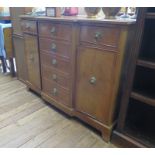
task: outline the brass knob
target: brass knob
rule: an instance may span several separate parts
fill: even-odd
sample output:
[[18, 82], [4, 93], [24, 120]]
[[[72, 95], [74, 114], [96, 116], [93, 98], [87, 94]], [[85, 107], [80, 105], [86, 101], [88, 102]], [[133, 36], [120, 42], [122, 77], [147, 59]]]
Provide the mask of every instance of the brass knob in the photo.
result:
[[91, 85], [92, 84], [96, 84], [96, 79], [93, 75], [93, 77], [91, 77], [89, 81]]
[[94, 38], [95, 38], [95, 42], [96, 41], [102, 37], [102, 33], [100, 32], [96, 32]]
[[52, 51], [56, 52], [56, 44], [54, 43], [52, 43], [51, 48]]
[[53, 88], [52, 93], [55, 97], [56, 96], [58, 95], [58, 91], [57, 88]]
[[56, 28], [54, 27], [52, 27], [51, 32], [53, 35], [56, 31]]
[[52, 75], [52, 79], [56, 81], [57, 80], [57, 76], [58, 75], [54, 74]]
[[52, 59], [52, 65], [56, 65], [55, 66], [57, 65], [57, 60], [56, 59]]

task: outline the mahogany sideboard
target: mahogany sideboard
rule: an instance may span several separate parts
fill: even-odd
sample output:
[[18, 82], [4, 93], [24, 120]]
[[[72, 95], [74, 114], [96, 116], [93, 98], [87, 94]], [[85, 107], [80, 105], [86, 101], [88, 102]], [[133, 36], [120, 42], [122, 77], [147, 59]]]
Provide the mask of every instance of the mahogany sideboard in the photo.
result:
[[29, 88], [40, 94], [43, 99], [69, 115], [77, 117], [100, 131], [101, 131], [103, 139], [108, 142], [110, 140], [111, 132], [116, 122], [117, 116], [117, 110], [119, 103], [119, 97], [123, 72], [123, 64], [125, 60], [125, 56], [127, 52], [130, 52], [130, 48], [132, 44], [132, 36], [134, 32], [135, 20], [103, 20], [72, 17], [62, 17], [58, 18], [46, 17], [35, 17], [23, 15], [21, 16], [21, 25], [24, 36], [27, 70], [27, 84]]

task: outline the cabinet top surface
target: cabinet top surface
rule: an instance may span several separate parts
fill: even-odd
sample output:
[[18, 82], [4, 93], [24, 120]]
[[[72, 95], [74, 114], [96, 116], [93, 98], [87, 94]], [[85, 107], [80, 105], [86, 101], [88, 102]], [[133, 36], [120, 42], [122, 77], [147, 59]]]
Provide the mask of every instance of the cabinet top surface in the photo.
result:
[[53, 21], [62, 22], [60, 21], [69, 22], [76, 22], [74, 23], [78, 22], [82, 23], [82, 22], [86, 23], [84, 22], [93, 23], [110, 24], [123, 25], [131, 25], [136, 23], [136, 20], [134, 19], [119, 19], [121, 18], [113, 19], [104, 19], [103, 17], [97, 18], [88, 18], [85, 16], [67, 16], [55, 17], [39, 16], [25, 15], [21, 15], [20, 17], [21, 19], [34, 20], [44, 20]]

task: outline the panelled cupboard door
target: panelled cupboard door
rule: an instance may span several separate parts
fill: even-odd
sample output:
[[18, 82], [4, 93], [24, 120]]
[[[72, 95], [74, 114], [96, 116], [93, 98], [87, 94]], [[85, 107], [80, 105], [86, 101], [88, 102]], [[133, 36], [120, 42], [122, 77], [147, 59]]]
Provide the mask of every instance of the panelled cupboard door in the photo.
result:
[[24, 39], [21, 37], [17, 36], [13, 36], [13, 43], [15, 56], [16, 60], [16, 64], [17, 70], [18, 79], [22, 81], [26, 81], [27, 80], [26, 63], [25, 57], [24, 46]]
[[101, 122], [102, 123], [108, 124], [108, 119], [111, 108], [111, 99], [112, 97], [114, 72], [115, 64], [116, 53], [114, 52], [103, 50], [103, 51], [91, 48], [87, 48], [81, 47], [78, 49], [77, 72], [76, 93], [76, 110], [85, 114]]
[[34, 86], [40, 89], [41, 89], [40, 76], [39, 58], [38, 49], [38, 44], [37, 37], [35, 36], [30, 35], [26, 34], [24, 34], [25, 48], [26, 54], [27, 66], [28, 78], [28, 82], [29, 82]]

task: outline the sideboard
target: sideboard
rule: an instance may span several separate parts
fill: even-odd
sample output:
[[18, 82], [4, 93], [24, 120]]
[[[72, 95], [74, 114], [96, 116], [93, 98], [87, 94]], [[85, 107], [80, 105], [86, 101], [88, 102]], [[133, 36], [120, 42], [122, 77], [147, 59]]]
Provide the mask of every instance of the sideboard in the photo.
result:
[[112, 129], [116, 123], [119, 104], [119, 97], [121, 93], [121, 85], [123, 78], [124, 63], [127, 58], [126, 53], [129, 53], [132, 45], [132, 37], [134, 33], [135, 25], [135, 20], [104, 20], [75, 17], [62, 17], [58, 18], [46, 17], [35, 17], [24, 15], [21, 16], [21, 25], [24, 36], [25, 49], [27, 69], [27, 87], [40, 94], [43, 99], [59, 109], [70, 115], [78, 118], [97, 129], [101, 132], [104, 140], [108, 142], [110, 139]]

